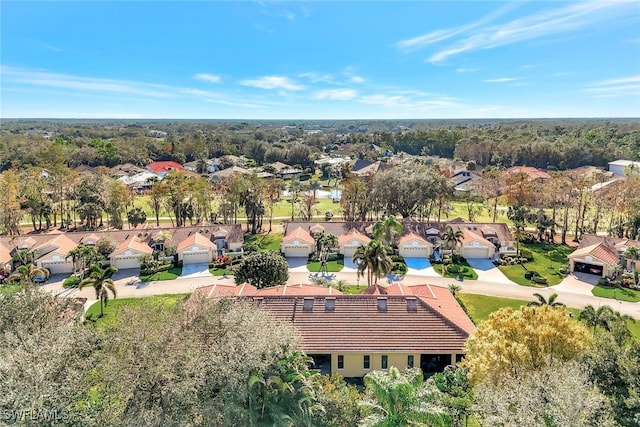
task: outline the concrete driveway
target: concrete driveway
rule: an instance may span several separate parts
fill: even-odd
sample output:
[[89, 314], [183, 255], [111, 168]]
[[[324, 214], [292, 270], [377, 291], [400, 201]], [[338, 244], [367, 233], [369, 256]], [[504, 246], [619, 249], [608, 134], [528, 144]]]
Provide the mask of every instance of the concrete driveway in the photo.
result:
[[594, 286], [599, 278], [598, 276], [581, 273], [573, 273], [565, 277], [560, 284], [550, 287], [550, 288], [554, 290], [579, 294], [588, 295], [592, 295], [592, 290]]
[[505, 284], [516, 284], [511, 281], [493, 264], [491, 260], [485, 259], [467, 259], [467, 263], [475, 270], [478, 275], [478, 281], [484, 281]]
[[289, 266], [289, 270], [295, 272], [308, 272], [307, 266], [308, 258], [304, 257], [287, 257], [287, 262]]
[[207, 262], [207, 264], [187, 264], [183, 265], [182, 272], [180, 278], [190, 278], [209, 277], [213, 277], [209, 270], [209, 266]]

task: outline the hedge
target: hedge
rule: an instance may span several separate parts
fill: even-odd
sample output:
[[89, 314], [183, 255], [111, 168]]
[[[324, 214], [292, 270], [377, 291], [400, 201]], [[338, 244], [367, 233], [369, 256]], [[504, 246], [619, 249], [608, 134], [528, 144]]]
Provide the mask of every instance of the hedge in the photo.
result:
[[77, 276], [73, 275], [64, 280], [63, 283], [63, 288], [75, 288], [79, 285], [80, 280]]

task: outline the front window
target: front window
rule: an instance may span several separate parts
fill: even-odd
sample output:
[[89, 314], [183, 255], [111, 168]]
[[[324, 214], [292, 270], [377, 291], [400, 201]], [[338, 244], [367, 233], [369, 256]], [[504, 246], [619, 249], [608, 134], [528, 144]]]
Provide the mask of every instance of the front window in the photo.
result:
[[370, 369], [370, 357], [369, 355], [365, 355], [363, 361], [363, 365], [364, 369]]
[[342, 355], [338, 355], [337, 360], [338, 365], [338, 369], [344, 369], [344, 356]]
[[381, 358], [381, 369], [388, 369], [388, 356], [386, 355], [382, 355]]

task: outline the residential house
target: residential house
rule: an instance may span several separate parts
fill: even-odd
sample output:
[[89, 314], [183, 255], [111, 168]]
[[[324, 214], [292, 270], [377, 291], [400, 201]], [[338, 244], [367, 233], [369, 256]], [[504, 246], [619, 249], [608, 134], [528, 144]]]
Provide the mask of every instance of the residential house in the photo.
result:
[[150, 163], [146, 166], [147, 170], [156, 174], [161, 177], [164, 177], [168, 173], [173, 170], [182, 170], [184, 169], [181, 164], [174, 161], [158, 161]]
[[127, 239], [121, 242], [113, 252], [109, 255], [111, 267], [112, 266], [120, 270], [125, 269], [139, 269], [141, 264], [140, 258], [145, 255], [150, 255], [153, 253], [153, 249], [145, 242], [141, 240], [138, 236], [132, 233]]
[[183, 262], [183, 264], [209, 264], [218, 253], [218, 247], [210, 238], [210, 236], [203, 230], [201, 231], [194, 231], [185, 239], [178, 243], [176, 250], [178, 256], [178, 260]]
[[36, 254], [35, 265], [40, 268], [46, 268], [52, 274], [71, 274], [74, 270], [73, 260], [68, 256], [70, 251], [77, 247], [77, 243], [71, 239], [65, 234], [60, 234], [51, 236], [50, 240], [45, 241], [34, 247]]
[[434, 245], [421, 236], [411, 231], [398, 239], [398, 245], [399, 255], [400, 255], [406, 258], [429, 258], [433, 253]]
[[450, 179], [453, 185], [455, 190], [459, 192], [467, 192], [473, 190], [477, 185], [481, 178], [479, 174], [474, 171], [462, 170], [458, 170], [453, 173]]
[[297, 227], [286, 234], [281, 241], [280, 250], [287, 258], [302, 257], [308, 257], [315, 249], [315, 239], [311, 236], [310, 232], [301, 227]]
[[620, 238], [606, 237], [589, 234], [584, 234], [581, 240], [579, 247], [572, 253], [568, 256], [570, 271], [591, 274], [603, 277], [609, 276], [613, 267], [620, 264], [624, 269], [630, 270], [637, 267], [638, 261], [624, 257], [624, 254], [629, 247], [635, 247], [640, 249], [640, 241], [632, 240], [625, 238]]
[[522, 166], [514, 166], [506, 170], [507, 174], [511, 175], [515, 174], [522, 173], [527, 175], [531, 181], [536, 181], [542, 183], [549, 179], [550, 175], [545, 171], [534, 167]]
[[231, 167], [213, 172], [210, 176], [209, 180], [213, 182], [221, 179], [230, 177], [238, 174], [245, 175], [252, 173], [247, 169], [240, 166], [231, 166]]

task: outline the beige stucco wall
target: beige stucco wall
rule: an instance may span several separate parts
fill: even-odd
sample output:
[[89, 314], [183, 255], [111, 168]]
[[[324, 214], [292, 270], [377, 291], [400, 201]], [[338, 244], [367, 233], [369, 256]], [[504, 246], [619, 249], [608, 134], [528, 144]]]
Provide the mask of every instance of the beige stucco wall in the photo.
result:
[[[394, 366], [400, 370], [404, 370], [408, 368], [407, 363], [409, 354], [414, 356], [414, 367], [420, 367], [420, 359], [421, 353], [401, 352], [381, 352], [377, 353], [331, 353], [331, 370], [332, 374], [337, 373], [344, 377], [361, 377], [374, 370], [382, 370], [381, 365], [382, 355], [388, 355], [388, 368]], [[370, 355], [370, 369], [364, 369], [363, 365], [364, 361], [364, 355]], [[338, 355], [344, 355], [344, 369], [338, 369]], [[457, 353], [453, 352], [451, 356], [452, 363], [455, 363]]]

